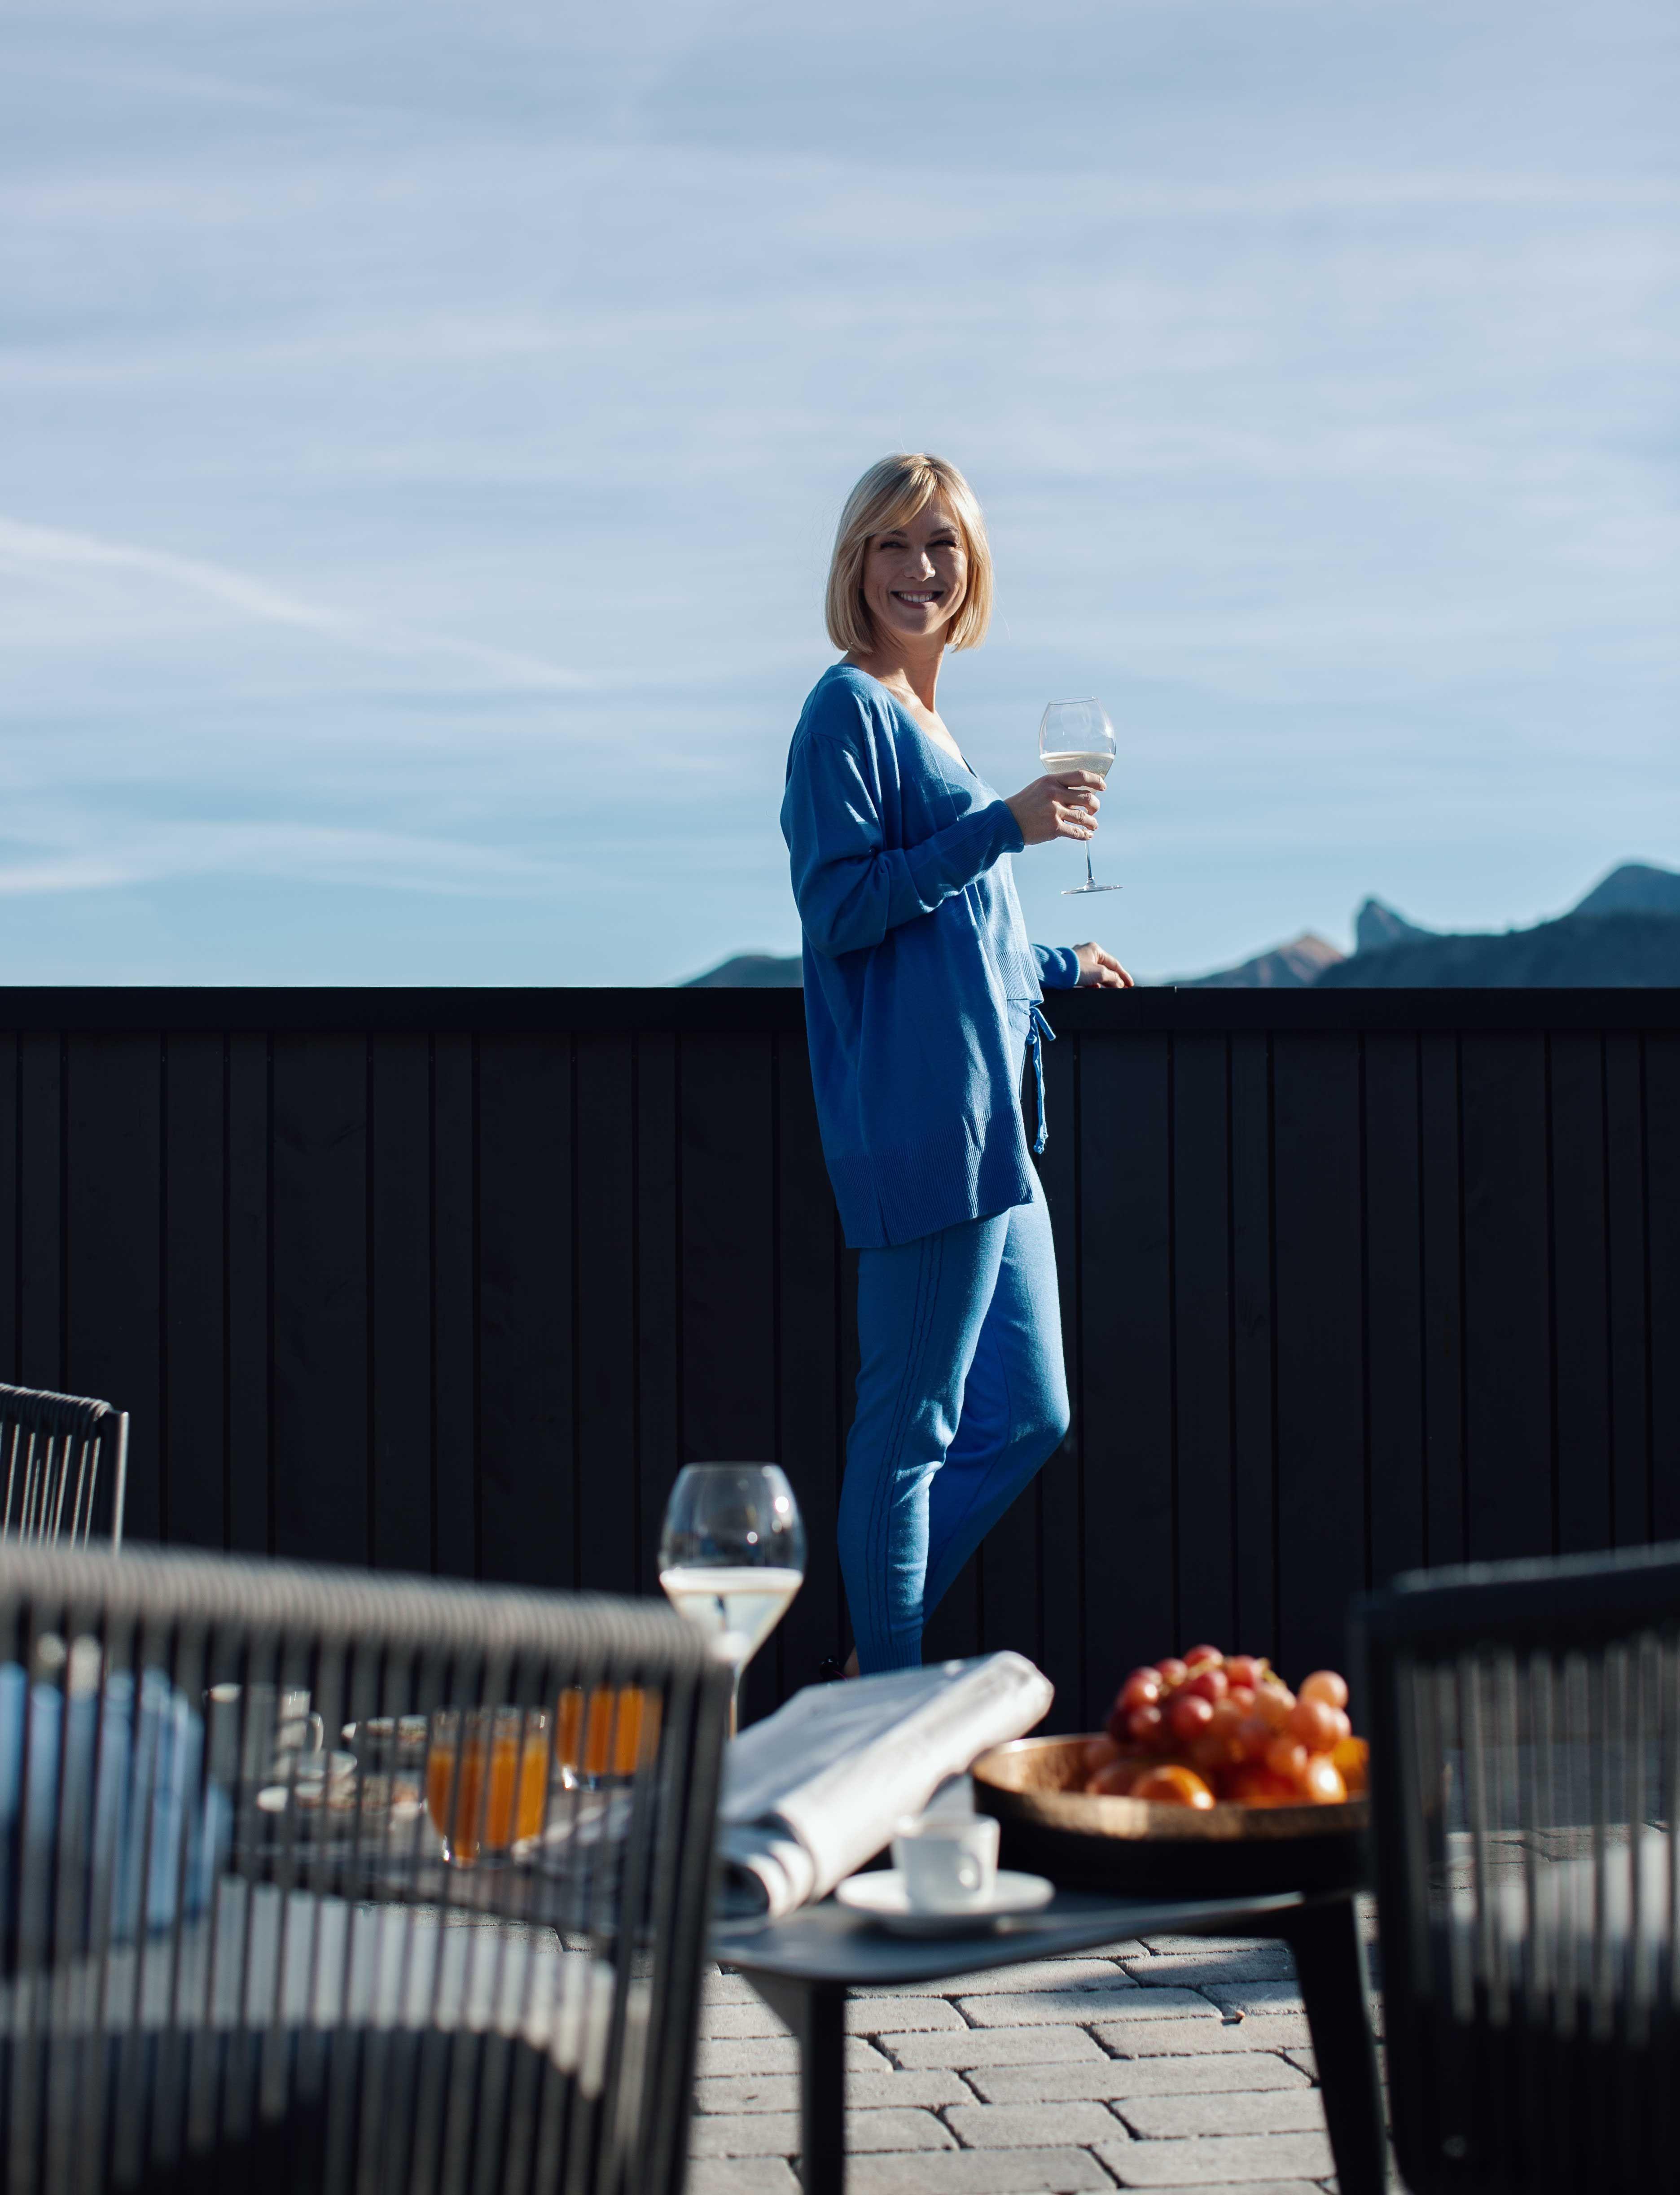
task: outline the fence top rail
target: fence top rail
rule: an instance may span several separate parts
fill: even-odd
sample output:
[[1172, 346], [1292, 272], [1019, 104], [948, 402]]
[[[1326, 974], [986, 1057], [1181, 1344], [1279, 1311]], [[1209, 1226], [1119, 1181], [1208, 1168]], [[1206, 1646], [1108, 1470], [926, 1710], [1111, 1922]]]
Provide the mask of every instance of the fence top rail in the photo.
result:
[[[335, 987], [0, 987], [0, 1031], [23, 1034], [774, 1034], [803, 1031], [803, 994], [797, 988]], [[1058, 1032], [1088, 1034], [1292, 1033], [1680, 1032], [1680, 988], [1239, 990], [1167, 988], [1049, 994], [1045, 1005]]]

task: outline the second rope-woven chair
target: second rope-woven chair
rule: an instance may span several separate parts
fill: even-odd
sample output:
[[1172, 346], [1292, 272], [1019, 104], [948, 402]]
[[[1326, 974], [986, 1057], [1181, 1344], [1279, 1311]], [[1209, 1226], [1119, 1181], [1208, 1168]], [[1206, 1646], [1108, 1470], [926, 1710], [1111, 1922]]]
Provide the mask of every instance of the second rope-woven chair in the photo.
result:
[[1365, 1599], [1357, 1612], [1371, 1682], [1372, 1777], [1387, 2038], [1396, 2152], [1406, 2185], [1424, 2195], [1632, 2195], [1674, 2185], [1680, 2137], [1680, 1547], [1414, 1574]]
[[108, 1542], [113, 1551], [122, 1544], [129, 1417], [104, 1401], [0, 1384], [0, 1532], [26, 1539], [84, 1546], [95, 1541]]

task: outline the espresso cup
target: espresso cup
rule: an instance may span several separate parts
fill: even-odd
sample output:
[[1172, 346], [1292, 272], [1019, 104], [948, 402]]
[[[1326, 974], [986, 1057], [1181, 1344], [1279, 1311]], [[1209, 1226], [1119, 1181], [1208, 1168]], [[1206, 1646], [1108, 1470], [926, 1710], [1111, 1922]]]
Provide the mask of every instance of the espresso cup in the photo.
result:
[[1000, 1833], [997, 1819], [984, 1816], [925, 1816], [900, 1822], [892, 1846], [893, 1862], [904, 1884], [906, 1898], [912, 1910], [953, 1913], [985, 1904], [996, 1889]]

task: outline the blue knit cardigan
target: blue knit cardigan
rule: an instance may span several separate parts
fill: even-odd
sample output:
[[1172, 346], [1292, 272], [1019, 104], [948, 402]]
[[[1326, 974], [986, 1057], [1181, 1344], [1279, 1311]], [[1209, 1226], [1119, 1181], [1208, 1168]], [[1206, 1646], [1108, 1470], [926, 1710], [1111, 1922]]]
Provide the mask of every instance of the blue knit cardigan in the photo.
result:
[[781, 818], [804, 935], [804, 1006], [823, 1145], [848, 1245], [861, 1249], [896, 1244], [1029, 1201], [1033, 1176], [1019, 1108], [1019, 1040], [1011, 1035], [1010, 1003], [1078, 983], [1077, 953], [1028, 944], [1008, 858], [1025, 843], [1012, 811], [988, 785], [944, 753], [872, 677], [843, 663], [827, 671], [807, 699], [791, 745]]

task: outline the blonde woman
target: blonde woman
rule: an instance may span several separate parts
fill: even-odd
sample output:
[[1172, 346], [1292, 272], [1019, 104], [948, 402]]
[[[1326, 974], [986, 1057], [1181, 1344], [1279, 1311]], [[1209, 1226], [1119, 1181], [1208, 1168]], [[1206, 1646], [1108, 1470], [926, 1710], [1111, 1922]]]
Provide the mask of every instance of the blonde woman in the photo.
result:
[[944, 650], [979, 645], [990, 621], [993, 576], [984, 521], [973, 492], [954, 465], [928, 455], [894, 455], [871, 467], [849, 496], [838, 530], [827, 591], [827, 630], [842, 654], [808, 696], [791, 745], [782, 821], [803, 929], [807, 1034], [824, 1151], [848, 1243], [860, 1251], [858, 1321], [862, 1357], [840, 1512], [840, 1547], [859, 1668], [866, 1674], [920, 1663], [923, 1624], [970, 1554], [1064, 1437], [1068, 1420], [1051, 1228], [1022, 1127], [1019, 1096], [1028, 1051], [1037, 1070], [1039, 1144], [1044, 1142], [1041, 986], [1130, 985], [1122, 965], [1096, 945], [1045, 948], [1028, 942], [1010, 861], [1024, 847], [1094, 834], [1101, 781], [1086, 772], [1040, 779], [1005, 800], [973, 772], [938, 712], [935, 690]]

